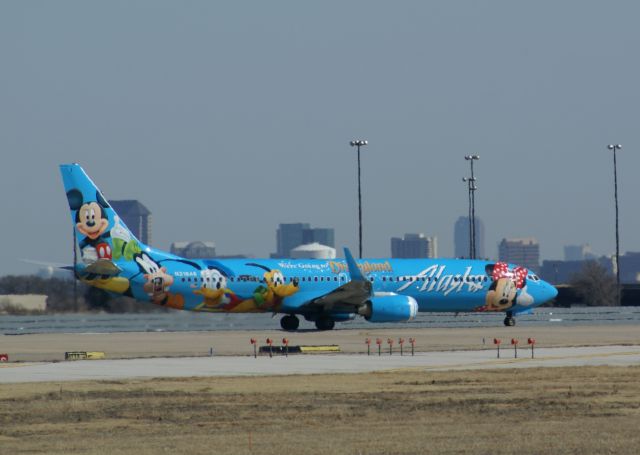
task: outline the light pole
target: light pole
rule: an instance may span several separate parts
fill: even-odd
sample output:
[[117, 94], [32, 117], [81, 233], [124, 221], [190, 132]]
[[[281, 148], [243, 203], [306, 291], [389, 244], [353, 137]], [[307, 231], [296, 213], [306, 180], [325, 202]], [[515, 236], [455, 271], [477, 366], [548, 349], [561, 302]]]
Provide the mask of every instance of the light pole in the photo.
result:
[[365, 146], [369, 144], [367, 140], [352, 140], [349, 144], [353, 147], [357, 147], [357, 165], [358, 187], [358, 206], [359, 234], [359, 258], [362, 258], [362, 215], [361, 192], [361, 167], [360, 150], [361, 146]]
[[473, 259], [473, 253], [474, 249], [473, 242], [474, 244], [473, 238], [472, 215], [472, 187], [473, 183], [471, 178], [463, 177], [462, 180], [463, 182], [467, 183], [468, 193], [468, 215], [469, 237], [469, 259]]
[[614, 176], [614, 190], [615, 212], [615, 228], [616, 250], [616, 277], [617, 291], [616, 302], [619, 307], [620, 304], [621, 291], [620, 288], [620, 277], [619, 254], [619, 234], [618, 201], [617, 178], [617, 170], [616, 151], [623, 147], [619, 144], [610, 144], [606, 147], [613, 152]]
[[475, 185], [474, 168], [474, 161], [480, 159], [479, 155], [466, 155], [464, 160], [470, 161], [471, 176], [469, 180], [469, 184], [471, 213], [470, 220], [471, 229], [472, 233], [471, 238], [471, 259], [476, 259], [476, 236], [475, 213], [475, 192], [477, 188]]

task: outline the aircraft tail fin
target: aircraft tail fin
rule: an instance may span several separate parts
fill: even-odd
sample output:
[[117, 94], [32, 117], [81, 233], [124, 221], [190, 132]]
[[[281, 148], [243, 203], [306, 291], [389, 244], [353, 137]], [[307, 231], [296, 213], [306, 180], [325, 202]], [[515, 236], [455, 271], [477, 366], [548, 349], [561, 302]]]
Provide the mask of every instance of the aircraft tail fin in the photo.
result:
[[146, 248], [135, 236], [118, 215], [97, 187], [79, 164], [60, 164], [60, 169], [76, 236], [76, 242], [81, 254], [82, 262], [88, 265], [100, 261], [100, 265], [121, 260], [132, 260], [134, 254], [139, 253]]

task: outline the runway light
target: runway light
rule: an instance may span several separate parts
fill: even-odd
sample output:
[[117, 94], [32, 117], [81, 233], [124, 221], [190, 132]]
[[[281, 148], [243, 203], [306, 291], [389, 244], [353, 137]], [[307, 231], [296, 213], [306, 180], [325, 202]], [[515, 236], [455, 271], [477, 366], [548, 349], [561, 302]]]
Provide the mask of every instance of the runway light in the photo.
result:
[[517, 346], [519, 342], [519, 340], [515, 338], [512, 338], [511, 341], [511, 343], [514, 347], [514, 358], [517, 358]]
[[501, 339], [495, 338], [493, 340], [494, 345], [496, 345], [497, 349], [497, 358], [500, 358], [500, 349]]
[[528, 338], [528, 343], [531, 347], [531, 357], [533, 360], [534, 356], [534, 346], [536, 342], [537, 341], [533, 338]]
[[250, 342], [253, 346], [254, 352], [254, 358], [257, 358], [257, 340], [254, 338], [252, 338], [251, 337]]
[[273, 353], [272, 347], [273, 341], [271, 338], [267, 338], [266, 341], [266, 342], [269, 346], [269, 354], [270, 358], [272, 357]]

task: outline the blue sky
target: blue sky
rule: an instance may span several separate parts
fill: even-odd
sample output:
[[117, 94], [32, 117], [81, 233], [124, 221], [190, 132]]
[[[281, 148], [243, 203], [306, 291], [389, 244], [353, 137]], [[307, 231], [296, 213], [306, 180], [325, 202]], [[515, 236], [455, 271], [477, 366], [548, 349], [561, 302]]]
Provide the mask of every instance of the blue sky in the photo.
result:
[[467, 212], [465, 153], [479, 154], [477, 212], [486, 226], [486, 252], [494, 257], [501, 237], [537, 237], [543, 258], [561, 258], [563, 244], [590, 243], [597, 255], [614, 252], [613, 169], [608, 142], [624, 144], [619, 156], [621, 251], [640, 251], [640, 220], [636, 199], [640, 184], [634, 176], [640, 165], [638, 140], [640, 17], [638, 2], [553, 1], [435, 1], [221, 2], [191, 1], [37, 2], [7, 1], [0, 3], [0, 151], [1, 274], [30, 272], [34, 267], [20, 262], [21, 258], [60, 262], [70, 261], [71, 227], [57, 165], [66, 162], [80, 162], [109, 199], [139, 198], [153, 213], [153, 246], [166, 249], [173, 240], [215, 240], [220, 253], [249, 253], [264, 257], [274, 250], [277, 223], [299, 221], [336, 228], [336, 243], [357, 249], [356, 153], [347, 143], [353, 138], [367, 138], [370, 145], [363, 150], [364, 253], [369, 256], [388, 256], [390, 237], [414, 231], [438, 236], [441, 255], [453, 254], [453, 223]]

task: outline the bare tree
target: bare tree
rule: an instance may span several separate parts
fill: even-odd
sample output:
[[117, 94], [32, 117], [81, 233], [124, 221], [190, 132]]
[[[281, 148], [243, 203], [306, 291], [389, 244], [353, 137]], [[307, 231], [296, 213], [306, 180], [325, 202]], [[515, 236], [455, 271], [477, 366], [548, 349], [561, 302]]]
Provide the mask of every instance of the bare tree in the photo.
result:
[[585, 261], [585, 263], [580, 272], [573, 275], [570, 280], [570, 284], [574, 287], [576, 294], [582, 298], [586, 306], [616, 306], [616, 282], [615, 277], [611, 274], [601, 265], [595, 261]]

